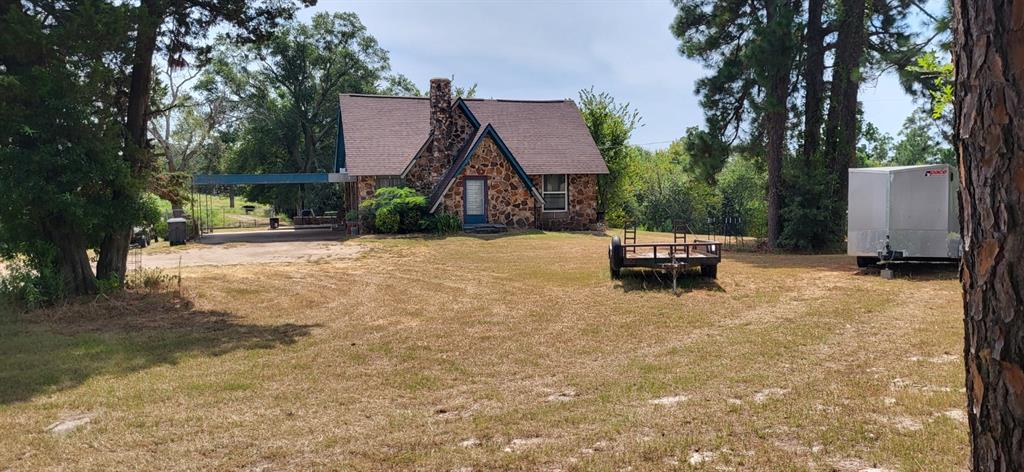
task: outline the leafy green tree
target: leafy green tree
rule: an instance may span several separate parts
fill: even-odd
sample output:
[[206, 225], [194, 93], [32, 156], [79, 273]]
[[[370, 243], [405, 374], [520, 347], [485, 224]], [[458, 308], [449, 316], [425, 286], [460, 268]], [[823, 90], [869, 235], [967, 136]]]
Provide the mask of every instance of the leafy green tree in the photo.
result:
[[156, 175], [149, 186], [153, 193], [170, 202], [173, 207], [181, 207], [185, 200], [189, 175], [201, 168], [218, 167], [224, 146], [218, 128], [228, 117], [228, 112], [232, 105], [216, 97], [206, 100], [200, 100], [189, 89], [203, 69], [187, 67], [181, 70], [165, 69], [161, 71], [161, 77], [154, 85], [152, 110], [149, 125], [149, 134], [155, 143], [154, 155], [157, 159]]
[[[721, 140], [720, 136], [700, 129], [696, 127], [689, 127], [682, 139], [674, 142], [670, 145], [669, 152], [683, 156], [679, 160], [686, 170], [696, 178], [712, 186], [716, 185], [716, 177], [726, 164], [730, 152], [729, 145]], [[683, 149], [676, 150], [676, 146]]]
[[759, 167], [754, 160], [743, 156], [736, 155], [729, 158], [724, 167], [717, 177], [717, 184], [715, 188], [721, 202], [721, 209], [717, 214], [722, 217], [738, 218], [739, 222], [732, 225], [739, 235], [763, 238], [767, 233], [767, 211], [765, 194], [767, 177], [764, 169]]
[[583, 118], [609, 170], [609, 175], [599, 176], [598, 183], [598, 207], [607, 212], [622, 212], [625, 206], [627, 178], [630, 164], [631, 150], [627, 143], [632, 133], [637, 127], [642, 126], [640, 114], [627, 103], [619, 103], [607, 92], [597, 93], [592, 88], [579, 91], [579, 107]]
[[954, 80], [954, 68], [951, 61], [942, 61], [936, 51], [929, 51], [918, 57], [915, 65], [911, 70], [920, 74], [921, 78], [927, 80], [930, 86], [924, 89], [931, 100], [932, 112], [932, 117], [938, 119], [944, 116], [952, 104]]
[[[17, 155], [24, 161], [37, 158], [40, 167], [17, 165], [15, 172], [33, 171], [10, 181], [3, 189], [12, 194], [49, 196], [51, 201], [12, 198], [7, 201], [21, 203], [20, 214], [40, 215], [59, 228], [48, 230], [53, 264], [58, 265], [71, 294], [95, 292], [97, 284], [85, 257], [85, 246], [98, 251], [97, 276], [105, 280], [124, 281], [131, 227], [143, 221], [148, 213], [145, 196], [159, 174], [148, 137], [148, 125], [152, 110], [154, 60], [159, 52], [173, 69], [184, 65], [184, 57], [202, 57], [208, 32], [223, 25], [233, 41], [257, 41], [282, 18], [290, 16], [296, 8], [290, 1], [190, 0], [181, 1], [149, 0], [130, 2], [91, 0], [68, 2], [53, 0], [1, 1], [0, 8], [3, 47], [1, 72], [5, 85], [5, 107], [4, 160]], [[26, 254], [42, 254], [46, 242], [25, 244], [24, 232], [38, 227], [4, 223], [6, 248]], [[114, 137], [120, 137], [120, 148], [110, 150]], [[39, 185], [39, 178], [47, 179], [46, 185]]]
[[[220, 51], [210, 73], [200, 82], [205, 94], [225, 96], [227, 101], [240, 104], [238, 142], [232, 151], [228, 168], [235, 172], [291, 172], [300, 173], [332, 171], [336, 140], [337, 120], [337, 98], [340, 93], [378, 93], [401, 81], [391, 74], [388, 56], [354, 13], [318, 13], [309, 23], [289, 22], [263, 43], [244, 47], [227, 47]], [[248, 198], [285, 208], [292, 207], [297, 209], [308, 206], [306, 185], [284, 187], [276, 186], [253, 187], [246, 191]], [[336, 207], [341, 197], [337, 193], [326, 192], [316, 201]]]
[[884, 165], [890, 160], [893, 146], [893, 140], [892, 136], [879, 130], [875, 125], [869, 122], [864, 122], [860, 134], [860, 142], [857, 148], [857, 158], [855, 163], [856, 167], [875, 167]]
[[927, 100], [927, 105], [923, 106], [922, 110], [927, 111], [935, 122], [935, 129], [943, 142], [948, 144], [948, 151], [945, 146], [943, 161], [955, 165], [957, 158], [952, 150], [954, 118], [952, 112], [954, 89], [954, 67], [949, 57], [950, 51], [946, 48], [927, 52], [917, 58], [917, 62], [915, 66], [908, 68], [910, 72], [903, 75], [911, 75], [911, 79], [905, 79], [906, 88], [909, 92]]
[[781, 230], [782, 161], [786, 153], [786, 134], [791, 86], [797, 51], [796, 16], [802, 5], [796, 0], [741, 0], [725, 2], [714, 2], [707, 0], [673, 0], [678, 12], [671, 29], [680, 42], [679, 52], [685, 56], [700, 61], [713, 70], [712, 74], [699, 80], [696, 86], [707, 121], [707, 129], [718, 133], [717, 140], [731, 144], [740, 138], [745, 125], [754, 131], [747, 138], [751, 144], [763, 141], [768, 171], [768, 244], [774, 248]]
[[944, 163], [956, 166], [955, 154], [950, 146], [943, 141], [937, 134], [938, 123], [926, 113], [920, 110], [906, 118], [899, 136], [900, 140], [895, 145], [890, 163], [894, 165], [910, 165]]
[[[226, 40], [248, 43], [260, 41], [284, 19], [291, 18], [297, 6], [290, 0], [264, 0], [254, 1], [232, 0], [140, 0], [139, 4], [108, 1], [111, 5], [126, 5], [130, 13], [117, 31], [118, 38], [131, 44], [127, 56], [128, 79], [114, 84], [123, 101], [122, 125], [124, 130], [124, 144], [120, 154], [128, 167], [130, 177], [143, 183], [130, 192], [115, 188], [111, 195], [114, 205], [144, 199], [146, 188], [157, 174], [157, 168], [149, 140], [149, 123], [152, 112], [155, 64], [158, 53], [166, 57], [168, 68], [185, 67], [187, 57], [203, 58], [210, 47], [207, 41], [210, 31], [219, 28], [226, 30], [222, 37]], [[124, 281], [132, 225], [127, 223], [105, 234], [99, 248], [97, 277]], [[64, 2], [50, 1], [42, 3], [61, 6]], [[312, 4], [314, 0], [302, 0], [303, 4]], [[115, 38], [108, 32], [104, 36]]]
[[680, 221], [687, 225], [691, 230], [698, 231], [705, 228], [709, 213], [718, 207], [717, 199], [712, 187], [706, 183], [689, 175], [667, 150], [661, 150], [647, 155], [639, 164], [640, 168], [636, 189], [637, 217], [635, 222], [648, 230], [661, 231], [671, 231], [673, 221]]
[[830, 171], [826, 166], [819, 164], [809, 168], [793, 165], [787, 166], [785, 192], [786, 203], [782, 213], [785, 223], [780, 239], [780, 246], [785, 248], [806, 251], [828, 249], [835, 249], [840, 243], [845, 226], [834, 224], [835, 214], [840, 211], [839, 206], [845, 211], [844, 201], [832, 195], [834, 180]]
[[24, 259], [37, 277], [55, 273], [63, 289], [53, 295], [94, 293], [98, 288], [86, 250], [97, 246], [106, 232], [142, 219], [147, 212], [145, 201], [112, 199], [114, 194], [134, 194], [142, 190], [139, 182], [131, 177], [130, 168], [118, 155], [122, 147], [123, 128], [119, 124], [122, 111], [118, 85], [126, 79], [123, 72], [130, 48], [126, 26], [132, 9], [99, 1], [86, 1], [73, 6], [47, 2], [0, 2], [0, 108], [0, 256]]

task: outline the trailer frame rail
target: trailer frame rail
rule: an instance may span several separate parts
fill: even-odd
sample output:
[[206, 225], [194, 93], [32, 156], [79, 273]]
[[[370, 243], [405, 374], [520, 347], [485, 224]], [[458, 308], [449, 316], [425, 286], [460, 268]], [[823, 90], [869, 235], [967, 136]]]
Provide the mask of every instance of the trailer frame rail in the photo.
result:
[[[676, 294], [678, 286], [677, 282], [679, 273], [691, 268], [699, 267], [702, 275], [713, 279], [717, 277], [717, 267], [722, 257], [722, 243], [712, 240], [695, 240], [687, 243], [686, 233], [680, 230], [680, 226], [674, 225], [673, 242], [635, 243], [635, 228], [624, 230], [623, 240], [614, 235], [609, 246], [609, 264], [611, 277], [617, 279], [621, 277], [621, 268], [643, 268], [671, 272], [673, 281], [673, 293]], [[622, 240], [632, 241], [627, 243]]]

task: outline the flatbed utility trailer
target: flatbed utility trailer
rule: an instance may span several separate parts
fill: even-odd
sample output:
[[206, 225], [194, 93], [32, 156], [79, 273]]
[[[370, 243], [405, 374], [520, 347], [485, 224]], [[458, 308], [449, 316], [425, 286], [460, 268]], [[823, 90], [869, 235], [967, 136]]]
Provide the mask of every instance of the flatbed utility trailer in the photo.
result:
[[673, 279], [673, 292], [676, 291], [678, 274], [688, 269], [699, 267], [702, 276], [717, 279], [717, 269], [721, 259], [721, 243], [717, 241], [696, 239], [692, 242], [687, 241], [685, 226], [674, 225], [673, 243], [636, 243], [636, 228], [625, 228], [622, 240], [617, 235], [612, 238], [609, 248], [609, 263], [611, 278], [620, 279], [622, 268], [644, 268], [671, 272]]

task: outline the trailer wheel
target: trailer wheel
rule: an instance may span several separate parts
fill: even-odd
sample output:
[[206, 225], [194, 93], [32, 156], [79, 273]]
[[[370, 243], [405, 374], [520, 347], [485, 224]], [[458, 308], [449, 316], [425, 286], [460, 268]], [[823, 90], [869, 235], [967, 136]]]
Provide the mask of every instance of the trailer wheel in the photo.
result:
[[717, 264], [715, 265], [711, 265], [701, 266], [701, 275], [705, 277], [713, 279], [717, 279]]
[[619, 279], [621, 275], [623, 253], [621, 241], [618, 236], [613, 236], [609, 248], [609, 262], [610, 274], [613, 279]]
[[880, 260], [880, 259], [876, 257], [864, 256], [857, 256], [856, 259], [857, 266], [860, 268], [866, 268], [875, 266]]

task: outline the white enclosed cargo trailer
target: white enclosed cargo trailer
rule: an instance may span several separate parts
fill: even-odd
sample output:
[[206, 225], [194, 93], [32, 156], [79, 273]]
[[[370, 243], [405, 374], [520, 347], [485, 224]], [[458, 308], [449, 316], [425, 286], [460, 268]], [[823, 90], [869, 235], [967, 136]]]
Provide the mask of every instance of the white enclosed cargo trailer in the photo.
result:
[[858, 265], [863, 267], [880, 262], [899, 261], [945, 261], [958, 260], [961, 255], [961, 242], [958, 218], [958, 196], [959, 180], [954, 169], [945, 164], [929, 165], [849, 169], [848, 210], [848, 254], [857, 258]]

